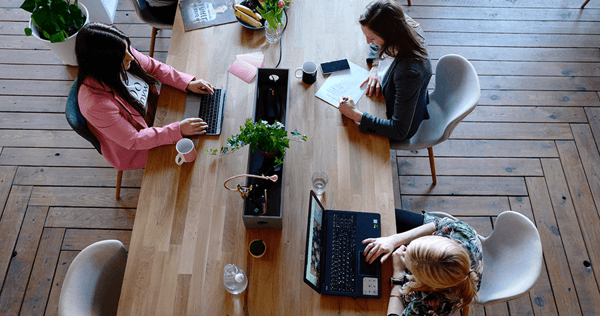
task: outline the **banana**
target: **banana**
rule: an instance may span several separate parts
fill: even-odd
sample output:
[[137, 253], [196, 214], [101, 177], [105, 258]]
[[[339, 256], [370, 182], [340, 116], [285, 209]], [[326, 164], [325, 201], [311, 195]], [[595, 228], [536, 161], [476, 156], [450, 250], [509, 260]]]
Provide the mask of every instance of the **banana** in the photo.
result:
[[235, 10], [235, 15], [242, 21], [254, 27], [258, 27], [256, 28], [262, 27], [262, 23], [256, 20], [252, 17], [248, 15], [241, 11]]
[[254, 11], [247, 7], [242, 5], [236, 5], [238, 4], [234, 5], [234, 9], [237, 11], [240, 11], [251, 17], [256, 20], [259, 21], [261, 20], [261, 16], [257, 13], [254, 12]]

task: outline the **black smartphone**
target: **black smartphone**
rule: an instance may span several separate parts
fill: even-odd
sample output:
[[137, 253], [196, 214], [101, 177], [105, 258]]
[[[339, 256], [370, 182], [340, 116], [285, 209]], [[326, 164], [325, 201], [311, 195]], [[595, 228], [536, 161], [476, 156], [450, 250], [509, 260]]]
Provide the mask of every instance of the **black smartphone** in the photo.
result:
[[342, 59], [340, 60], [323, 63], [321, 63], [321, 66], [323, 74], [329, 74], [334, 72], [339, 71], [350, 69], [349, 63], [348, 63], [347, 59]]

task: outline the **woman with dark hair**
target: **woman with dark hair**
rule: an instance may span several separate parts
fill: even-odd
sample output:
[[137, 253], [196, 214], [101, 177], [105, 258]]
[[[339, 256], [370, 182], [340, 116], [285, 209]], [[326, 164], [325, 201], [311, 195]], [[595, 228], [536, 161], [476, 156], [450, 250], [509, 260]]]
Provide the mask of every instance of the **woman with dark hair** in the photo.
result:
[[80, 30], [76, 39], [76, 55], [79, 66], [77, 82], [78, 86], [78, 101], [81, 112], [86, 119], [90, 130], [99, 140], [103, 156], [118, 170], [135, 169], [144, 168], [149, 149], [163, 145], [176, 143], [183, 136], [200, 135], [206, 133], [207, 125], [201, 118], [191, 118], [169, 124], [163, 127], [148, 127], [145, 118], [154, 105], [148, 103], [149, 93], [157, 94], [156, 83], [160, 82], [182, 90], [205, 94], [213, 92], [213, 85], [203, 80], [177, 71], [171, 67], [144, 55], [131, 47], [130, 39], [122, 32], [113, 26], [97, 23], [90, 23]]
[[464, 307], [464, 316], [468, 316], [468, 307], [479, 289], [483, 270], [482, 246], [474, 229], [466, 223], [448, 218], [439, 218], [426, 213], [422, 215], [401, 210], [396, 210], [397, 234], [387, 237], [365, 239], [363, 243], [368, 244], [364, 251], [367, 262], [372, 262], [381, 256], [381, 263], [391, 256], [393, 260], [393, 273], [391, 281], [391, 291], [388, 308], [388, 316], [425, 316], [430, 315], [449, 316]]
[[386, 104], [386, 113], [387, 119], [382, 119], [360, 111], [356, 108], [353, 100], [349, 97], [340, 99], [339, 110], [344, 115], [360, 124], [360, 131], [382, 135], [396, 141], [408, 139], [414, 135], [422, 121], [429, 118], [426, 106], [429, 102], [427, 88], [432, 72], [432, 68], [422, 30], [416, 22], [404, 14], [401, 5], [394, 0], [376, 0], [368, 5], [359, 19], [362, 30], [371, 49], [368, 61], [372, 61], [372, 66], [368, 77], [361, 86], [367, 85], [367, 96], [378, 95], [382, 88]]

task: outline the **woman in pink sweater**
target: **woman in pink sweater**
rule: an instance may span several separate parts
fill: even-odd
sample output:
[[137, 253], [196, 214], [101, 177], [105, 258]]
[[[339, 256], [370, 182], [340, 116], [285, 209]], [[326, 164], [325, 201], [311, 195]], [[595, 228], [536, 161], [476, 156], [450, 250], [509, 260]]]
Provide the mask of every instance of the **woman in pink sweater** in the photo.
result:
[[148, 97], [150, 93], [158, 94], [155, 84], [160, 82], [184, 91], [213, 94], [213, 86], [207, 82], [176, 70], [169, 66], [140, 53], [131, 47], [130, 39], [122, 32], [113, 26], [97, 23], [92, 23], [85, 26], [79, 31], [76, 41], [76, 54], [79, 66], [78, 77], [78, 101], [81, 112], [86, 119], [90, 130], [99, 140], [103, 156], [118, 170], [135, 169], [144, 168], [149, 149], [168, 144], [174, 144], [184, 136], [199, 135], [206, 133], [207, 125], [201, 118], [190, 118], [161, 127], [149, 127], [144, 118], [148, 112]]

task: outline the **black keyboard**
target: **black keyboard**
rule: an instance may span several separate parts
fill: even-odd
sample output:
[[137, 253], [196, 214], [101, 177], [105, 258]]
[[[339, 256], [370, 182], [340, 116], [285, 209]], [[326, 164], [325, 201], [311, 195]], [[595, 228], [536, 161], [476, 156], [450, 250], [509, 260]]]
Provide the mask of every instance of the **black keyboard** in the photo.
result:
[[356, 251], [356, 216], [352, 214], [333, 214], [333, 234], [332, 247], [331, 290], [341, 292], [354, 292], [355, 288]]
[[220, 125], [220, 120], [222, 116], [221, 104], [225, 104], [221, 101], [222, 89], [214, 89], [214, 93], [211, 95], [207, 94], [201, 95], [200, 102], [200, 109], [198, 117], [205, 121], [208, 125], [207, 134], [215, 134], [218, 132]]

